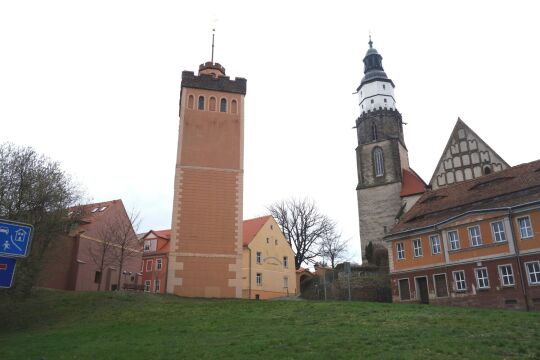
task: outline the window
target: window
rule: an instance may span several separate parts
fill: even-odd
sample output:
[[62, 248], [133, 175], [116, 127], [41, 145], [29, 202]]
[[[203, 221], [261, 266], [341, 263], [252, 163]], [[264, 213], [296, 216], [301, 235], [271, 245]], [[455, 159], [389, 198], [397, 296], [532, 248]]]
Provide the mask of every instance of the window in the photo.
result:
[[384, 89], [386, 89], [385, 84], [383, 84], [382, 87]]
[[261, 252], [257, 251], [256, 254], [256, 263], [259, 264], [261, 263]]
[[413, 241], [413, 245], [414, 257], [418, 257], [422, 256], [422, 251], [421, 240], [419, 239], [414, 239]]
[[160, 292], [160, 280], [155, 280], [154, 283], [154, 292]]
[[479, 289], [485, 289], [489, 288], [489, 284], [487, 268], [477, 268], [479, 269], [475, 269], [476, 281], [477, 279], [477, 285]]
[[511, 265], [502, 265], [498, 266], [501, 283], [502, 286], [514, 286], [515, 284], [514, 279], [513, 270]]
[[278, 245], [278, 241], [276, 238], [274, 242], [275, 242], [275, 245]]
[[256, 276], [256, 284], [260, 286], [262, 285], [262, 273], [257, 273]]
[[220, 112], [227, 112], [227, 100], [224, 98], [223, 97], [220, 101]]
[[266, 238], [266, 241], [268, 245], [269, 243], [269, 238]]
[[289, 257], [285, 256], [283, 258], [283, 264], [284, 268], [288, 268], [288, 258]]
[[532, 232], [532, 228], [531, 224], [530, 219], [527, 215], [526, 217], [522, 217], [517, 219], [519, 225], [521, 238], [523, 239], [527, 238], [531, 238], [533, 236]]
[[535, 262], [530, 262], [525, 264], [527, 269], [529, 284], [534, 285], [540, 284], [540, 261], [533, 261]]
[[199, 96], [198, 101], [198, 109], [200, 110], [204, 110], [204, 106], [205, 106], [204, 102], [205, 102], [204, 96]]
[[212, 111], [216, 111], [216, 98], [214, 97], [210, 97], [209, 102], [209, 110]]
[[397, 282], [399, 283], [399, 292], [400, 300], [410, 300], [410, 296], [409, 279], [401, 279]]
[[397, 256], [398, 260], [402, 260], [405, 259], [405, 255], [404, 244], [401, 242], [400, 242], [396, 244], [397, 248]]
[[160, 258], [161, 259], [156, 259], [156, 270], [160, 271], [162, 268], [162, 259]]
[[284, 288], [288, 288], [288, 277], [286, 276], [284, 277], [283, 278], [283, 286]]
[[456, 250], [460, 248], [460, 246], [458, 232], [454, 230], [453, 231], [449, 231], [447, 234], [450, 247], [451, 250]]
[[150, 251], [150, 241], [146, 240], [144, 243], [144, 251]]
[[270, 228], [272, 231], [273, 229], [273, 225], [271, 223]]
[[95, 283], [99, 284], [101, 281], [101, 273], [102, 275], [101, 271], [96, 271], [95, 274], [94, 283]]
[[193, 95], [189, 95], [188, 100], [188, 107], [189, 109], [193, 109], [194, 105], [194, 97]]
[[376, 124], [374, 122], [372, 125], [372, 140], [374, 140], [374, 141], [378, 139], [377, 128]]
[[380, 147], [376, 147], [373, 152], [373, 158], [375, 174], [376, 177], [383, 176], [384, 174], [384, 163], [383, 152], [381, 148]]
[[477, 224], [477, 226], [475, 226], [468, 228], [469, 236], [471, 244], [471, 246], [477, 246], [482, 245], [482, 241], [480, 232], [480, 228]]
[[438, 235], [432, 235], [428, 238], [430, 238], [430, 241], [432, 253], [433, 255], [440, 254], [441, 252], [441, 248], [440, 239]]
[[147, 260], [146, 265], [146, 270], [147, 272], [152, 271], [153, 264], [153, 260]]
[[144, 284], [144, 291], [146, 292], [150, 292], [151, 282], [150, 280], [146, 280]]
[[493, 234], [493, 238], [494, 242], [502, 242], [506, 241], [506, 238], [504, 229], [504, 225], [502, 221], [499, 221], [491, 223], [491, 226]]
[[371, 99], [371, 104], [373, 104], [374, 103], [374, 99]]
[[107, 208], [107, 206], [104, 206], [100, 208], [99, 211], [100, 212], [102, 212], [106, 210]]
[[387, 99], [385, 97], [384, 99], [384, 103], [387, 103]]
[[461, 271], [457, 271], [453, 272], [453, 273], [455, 288], [456, 291], [465, 291], [466, 289], [465, 275], [463, 270], [459, 270]]
[[99, 209], [99, 207], [94, 208], [91, 212], [92, 213], [94, 213], [98, 211]]
[[232, 100], [231, 105], [231, 111], [234, 115], [235, 114], [237, 113], [237, 102], [236, 100]]

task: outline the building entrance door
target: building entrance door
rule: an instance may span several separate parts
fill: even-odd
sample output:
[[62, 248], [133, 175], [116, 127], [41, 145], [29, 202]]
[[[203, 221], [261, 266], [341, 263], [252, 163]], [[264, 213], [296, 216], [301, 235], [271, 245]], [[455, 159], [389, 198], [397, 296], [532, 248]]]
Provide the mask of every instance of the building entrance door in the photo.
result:
[[424, 304], [428, 304], [429, 302], [427, 279], [426, 277], [418, 277], [420, 278], [416, 278], [417, 298]]

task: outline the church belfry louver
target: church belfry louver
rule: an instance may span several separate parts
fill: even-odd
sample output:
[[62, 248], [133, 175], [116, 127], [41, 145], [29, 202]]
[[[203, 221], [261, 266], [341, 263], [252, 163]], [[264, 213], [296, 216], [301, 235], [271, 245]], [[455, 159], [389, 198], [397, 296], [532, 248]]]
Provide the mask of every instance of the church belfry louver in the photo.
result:
[[385, 73], [382, 63], [382, 57], [373, 46], [370, 36], [369, 48], [363, 60], [364, 66], [364, 75], [358, 88], [360, 116], [356, 120], [356, 125], [358, 145], [356, 151], [358, 180], [357, 191], [362, 252], [369, 242], [382, 245], [384, 236], [396, 222], [396, 218], [410, 207], [425, 190], [425, 184], [409, 166], [408, 154], [404, 138], [402, 116], [397, 110], [394, 94], [394, 83]]

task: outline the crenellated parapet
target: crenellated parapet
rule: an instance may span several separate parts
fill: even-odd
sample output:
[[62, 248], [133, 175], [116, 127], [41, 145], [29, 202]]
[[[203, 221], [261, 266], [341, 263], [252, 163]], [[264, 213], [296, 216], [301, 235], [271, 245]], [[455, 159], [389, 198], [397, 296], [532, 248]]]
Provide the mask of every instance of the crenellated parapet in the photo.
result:
[[[247, 79], [238, 77], [232, 80], [227, 76], [216, 76], [212, 74], [200, 73], [199, 75], [195, 75], [193, 71], [182, 71], [182, 82], [181, 86], [184, 87], [194, 88], [227, 92], [236, 93], [244, 95], [246, 94]], [[216, 63], [213, 66], [217, 65], [224, 69], [222, 66]], [[201, 67], [205, 65], [204, 63]]]

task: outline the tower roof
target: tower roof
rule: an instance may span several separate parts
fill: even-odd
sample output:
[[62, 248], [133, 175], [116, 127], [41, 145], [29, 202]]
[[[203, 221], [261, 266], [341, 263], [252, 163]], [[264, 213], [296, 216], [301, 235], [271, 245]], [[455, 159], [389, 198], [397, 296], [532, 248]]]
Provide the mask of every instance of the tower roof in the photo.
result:
[[391, 83], [394, 87], [392, 80], [388, 78], [387, 74], [386, 74], [382, 65], [382, 57], [374, 47], [373, 49], [373, 42], [370, 35], [369, 47], [370, 46], [363, 60], [364, 66], [364, 75], [359, 86], [357, 90], [359, 90], [364, 84], [375, 81], [383, 81]]

